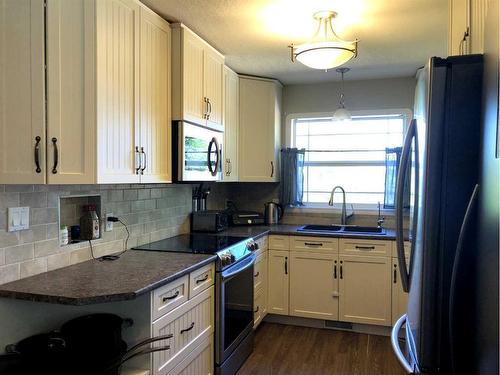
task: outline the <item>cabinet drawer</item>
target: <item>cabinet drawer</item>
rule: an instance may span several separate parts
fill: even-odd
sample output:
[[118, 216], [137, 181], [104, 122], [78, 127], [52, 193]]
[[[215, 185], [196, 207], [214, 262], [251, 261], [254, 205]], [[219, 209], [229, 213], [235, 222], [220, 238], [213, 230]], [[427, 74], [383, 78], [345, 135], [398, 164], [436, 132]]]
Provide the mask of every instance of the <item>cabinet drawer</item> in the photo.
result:
[[338, 239], [334, 238], [320, 237], [295, 236], [291, 238], [290, 245], [291, 251], [296, 250], [300, 251], [307, 250], [309, 251], [312, 250], [316, 252], [338, 252]]
[[214, 367], [214, 344], [213, 337], [208, 337], [201, 342], [199, 346], [198, 346], [181, 361], [168, 375], [213, 375]]
[[340, 254], [353, 255], [372, 256], [370, 255], [379, 256], [391, 256], [392, 248], [391, 241], [375, 240], [351, 239], [339, 239], [339, 250]]
[[254, 265], [254, 290], [262, 289], [267, 283], [267, 264], [268, 256], [266, 251], [257, 256], [256, 261]]
[[[409, 258], [410, 256], [411, 247], [411, 243], [405, 240], [404, 245], [405, 258]], [[396, 241], [393, 241], [392, 244], [392, 257], [398, 257]]]
[[189, 297], [190, 299], [197, 295], [210, 286], [214, 284], [215, 268], [214, 262], [208, 265], [194, 271], [190, 273], [190, 278], [189, 282], [190, 286]]
[[189, 275], [186, 275], [178, 279], [153, 291], [152, 296], [152, 319], [153, 321], [177, 307], [181, 305], [188, 300], [189, 290]]
[[273, 236], [269, 236], [269, 249], [278, 250], [289, 250], [290, 246], [289, 236], [271, 235]]
[[212, 337], [214, 329], [214, 287], [212, 286], [207, 289], [190, 300], [154, 322], [152, 326], [153, 336], [172, 334], [174, 336], [165, 342], [156, 343], [156, 346], [168, 344], [171, 350], [153, 353], [153, 375], [167, 374], [206, 338]]
[[258, 326], [267, 313], [267, 295], [265, 290], [260, 289], [256, 293], [254, 299], [254, 330]]

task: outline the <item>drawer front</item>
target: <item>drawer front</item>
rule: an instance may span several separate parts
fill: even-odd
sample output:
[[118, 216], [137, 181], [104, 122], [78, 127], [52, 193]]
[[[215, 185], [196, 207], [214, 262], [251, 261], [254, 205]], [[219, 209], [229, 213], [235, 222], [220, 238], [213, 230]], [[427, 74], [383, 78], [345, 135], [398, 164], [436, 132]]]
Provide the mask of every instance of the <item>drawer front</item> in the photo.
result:
[[302, 251], [306, 250], [308, 251], [312, 250], [315, 252], [326, 252], [330, 253], [334, 252], [338, 252], [338, 245], [339, 243], [337, 238], [318, 237], [296, 236], [291, 238], [290, 243], [290, 247], [292, 251]]
[[[410, 257], [411, 243], [405, 240], [404, 245], [405, 258], [409, 258]], [[392, 243], [392, 257], [398, 257], [397, 248], [396, 242], [394, 240]]]
[[198, 346], [181, 361], [168, 375], [214, 375], [214, 342], [213, 337], [208, 337], [201, 342], [199, 346]]
[[256, 241], [259, 247], [259, 249], [254, 253], [258, 256], [262, 253], [267, 251], [268, 249], [268, 237], [266, 236], [261, 238]]
[[254, 301], [254, 330], [258, 326], [267, 313], [267, 295], [265, 291], [261, 289], [255, 294]]
[[289, 250], [290, 246], [290, 241], [289, 236], [274, 235], [270, 235], [272, 236], [269, 236], [269, 249], [278, 250]]
[[189, 275], [186, 275], [166, 285], [154, 290], [152, 294], [152, 319], [153, 321], [177, 307], [181, 305], [188, 300], [189, 290]]
[[254, 290], [263, 289], [267, 283], [267, 265], [268, 255], [266, 251], [257, 256], [256, 261], [254, 265]]
[[339, 253], [347, 255], [376, 256], [386, 256], [391, 257], [392, 247], [391, 241], [377, 240], [348, 239], [347, 239], [339, 239]]
[[213, 336], [214, 328], [214, 307], [215, 303], [214, 294], [214, 287], [213, 285], [184, 304], [173, 310], [156, 321], [152, 324], [153, 337], [170, 334], [174, 335], [171, 339], [155, 344], [157, 346], [168, 344], [171, 348], [167, 351], [157, 352], [153, 354], [153, 374], [157, 375], [162, 375], [167, 374], [182, 361], [185, 356], [193, 350], [206, 338]]
[[215, 267], [214, 262], [208, 265], [201, 268], [190, 273], [190, 279], [189, 283], [190, 285], [189, 298], [192, 298], [206, 289], [210, 286], [214, 284], [215, 271]]

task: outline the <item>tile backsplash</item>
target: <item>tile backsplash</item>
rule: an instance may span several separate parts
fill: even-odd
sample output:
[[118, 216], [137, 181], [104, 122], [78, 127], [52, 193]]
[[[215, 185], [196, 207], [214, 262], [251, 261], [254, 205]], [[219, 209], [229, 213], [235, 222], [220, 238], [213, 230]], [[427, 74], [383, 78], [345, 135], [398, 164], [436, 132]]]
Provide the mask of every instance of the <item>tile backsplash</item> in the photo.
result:
[[[189, 232], [189, 215], [191, 211], [191, 185], [151, 184], [153, 185], [121, 185], [0, 185], [0, 284], [31, 276], [40, 273], [91, 259], [89, 243], [85, 242], [64, 246], [59, 245], [58, 203], [60, 197], [75, 195], [101, 195], [102, 213], [111, 212], [127, 224], [130, 234], [128, 248], [138, 245]], [[102, 232], [102, 238], [92, 242], [95, 257], [123, 250], [126, 231], [120, 223], [114, 223], [114, 229], [110, 232]], [[18, 232], [7, 232], [7, 207], [26, 206], [30, 208], [30, 229]]]

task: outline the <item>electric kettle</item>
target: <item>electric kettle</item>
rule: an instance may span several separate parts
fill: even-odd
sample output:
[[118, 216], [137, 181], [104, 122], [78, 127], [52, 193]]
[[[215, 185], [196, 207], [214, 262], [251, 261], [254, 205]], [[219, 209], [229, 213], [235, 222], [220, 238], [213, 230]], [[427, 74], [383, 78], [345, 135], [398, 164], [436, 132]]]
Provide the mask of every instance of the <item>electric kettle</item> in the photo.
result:
[[277, 224], [282, 217], [283, 215], [283, 207], [279, 204], [273, 202], [269, 202], [265, 204], [265, 211], [264, 215], [265, 219], [265, 224]]

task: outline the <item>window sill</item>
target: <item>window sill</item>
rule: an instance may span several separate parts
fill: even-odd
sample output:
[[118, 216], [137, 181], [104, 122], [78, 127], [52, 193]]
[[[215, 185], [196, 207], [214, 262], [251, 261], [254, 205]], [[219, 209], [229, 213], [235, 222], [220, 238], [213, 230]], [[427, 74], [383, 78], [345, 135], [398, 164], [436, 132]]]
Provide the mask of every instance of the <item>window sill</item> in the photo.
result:
[[[341, 209], [337, 207], [332, 207], [326, 204], [322, 205], [307, 205], [300, 207], [290, 207], [286, 208], [286, 213], [293, 215], [309, 214], [332, 215], [341, 215]], [[378, 206], [368, 207], [366, 206], [362, 207], [358, 207], [354, 206], [354, 213], [357, 214], [378, 216]], [[381, 209], [381, 216], [387, 217], [394, 216], [395, 214], [393, 209]], [[351, 214], [351, 209], [350, 205], [347, 205], [347, 214]]]

